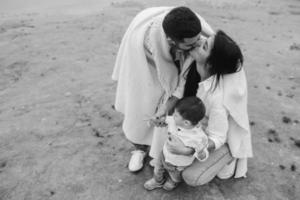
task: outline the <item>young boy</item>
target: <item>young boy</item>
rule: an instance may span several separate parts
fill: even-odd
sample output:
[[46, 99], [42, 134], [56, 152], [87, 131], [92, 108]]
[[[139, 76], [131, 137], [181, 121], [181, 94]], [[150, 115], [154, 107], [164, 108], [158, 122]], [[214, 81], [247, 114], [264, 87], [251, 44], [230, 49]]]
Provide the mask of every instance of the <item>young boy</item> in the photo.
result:
[[[201, 119], [205, 116], [205, 107], [202, 101], [196, 97], [187, 97], [179, 100], [175, 106], [173, 115], [166, 118], [166, 122], [168, 126], [168, 140], [164, 144], [162, 152], [154, 168], [154, 176], [144, 184], [145, 189], [151, 190], [162, 187], [166, 190], [171, 190], [175, 188], [181, 180], [181, 173], [183, 169], [192, 164], [195, 158], [201, 161], [207, 160], [208, 156], [207, 146], [208, 144], [208, 139], [206, 135], [203, 131], [200, 124]], [[175, 149], [176, 155], [170, 146], [170, 144], [176, 140], [181, 141], [184, 145], [186, 150], [184, 152], [176, 151], [176, 147]], [[166, 171], [169, 176], [166, 180], [164, 175]]]

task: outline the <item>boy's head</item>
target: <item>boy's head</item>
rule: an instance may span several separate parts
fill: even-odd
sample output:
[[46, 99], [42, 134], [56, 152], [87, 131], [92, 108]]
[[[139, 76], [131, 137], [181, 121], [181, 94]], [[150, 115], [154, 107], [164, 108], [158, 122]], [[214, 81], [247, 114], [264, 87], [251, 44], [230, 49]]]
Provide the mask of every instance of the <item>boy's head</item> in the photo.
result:
[[195, 97], [186, 97], [181, 99], [176, 103], [175, 108], [174, 114], [173, 114], [176, 125], [178, 125], [184, 127], [191, 127], [196, 126], [205, 115], [206, 110], [204, 105], [202, 101], [199, 98]]
[[199, 19], [195, 13], [193, 11], [186, 7], [177, 7], [173, 9], [165, 16], [165, 17], [162, 24], [163, 28], [164, 31], [168, 38], [169, 38], [175, 43], [177, 47], [184, 50], [188, 50], [198, 45], [200, 37], [201, 27], [201, 23]]

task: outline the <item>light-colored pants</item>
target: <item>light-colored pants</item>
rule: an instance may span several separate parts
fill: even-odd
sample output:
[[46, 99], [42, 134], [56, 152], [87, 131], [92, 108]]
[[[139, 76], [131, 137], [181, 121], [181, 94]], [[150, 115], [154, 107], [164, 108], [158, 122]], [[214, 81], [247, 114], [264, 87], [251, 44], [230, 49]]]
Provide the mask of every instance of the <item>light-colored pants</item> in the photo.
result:
[[173, 165], [165, 161], [165, 158], [162, 151], [161, 153], [155, 164], [154, 169], [154, 177], [157, 182], [160, 182], [167, 177], [165, 177], [165, 172], [171, 178], [173, 182], [180, 182], [182, 181], [181, 174], [182, 170], [179, 169], [179, 167]]
[[196, 158], [195, 160], [192, 165], [191, 165], [185, 169], [182, 173], [182, 177], [187, 184], [193, 186], [197, 186], [205, 184], [209, 182], [217, 175], [221, 178], [228, 178], [232, 176], [234, 172], [235, 166], [235, 159], [232, 157], [228, 147], [228, 145], [223, 145], [223, 146], [211, 153], [208, 159], [204, 162], [199, 162]]

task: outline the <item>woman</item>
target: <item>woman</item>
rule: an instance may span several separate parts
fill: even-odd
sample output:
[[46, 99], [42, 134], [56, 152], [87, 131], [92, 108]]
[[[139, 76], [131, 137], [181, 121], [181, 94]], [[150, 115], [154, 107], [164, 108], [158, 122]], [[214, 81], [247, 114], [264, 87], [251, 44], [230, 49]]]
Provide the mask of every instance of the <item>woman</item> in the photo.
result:
[[[242, 69], [243, 60], [243, 56], [239, 47], [233, 40], [222, 31], [218, 31], [215, 35], [210, 37], [198, 47], [190, 52], [192, 58], [188, 59], [185, 66], [193, 66], [189, 69], [191, 73], [194, 67], [198, 73], [198, 77], [189, 73], [186, 78], [181, 79], [179, 87], [185, 88], [183, 96], [195, 95], [202, 99], [206, 107], [206, 115], [208, 119], [206, 131], [209, 138], [209, 144], [210, 156], [208, 160], [202, 163], [196, 161], [182, 173], [183, 178], [188, 184], [193, 186], [205, 184], [211, 180], [217, 175], [219, 178], [226, 179], [231, 177], [235, 174], [235, 178], [245, 177], [247, 170], [247, 158], [252, 156], [251, 138], [247, 110], [247, 88], [244, 70]], [[174, 140], [169, 150], [173, 153], [182, 154], [189, 152], [180, 141]], [[172, 105], [165, 106], [171, 109]]]

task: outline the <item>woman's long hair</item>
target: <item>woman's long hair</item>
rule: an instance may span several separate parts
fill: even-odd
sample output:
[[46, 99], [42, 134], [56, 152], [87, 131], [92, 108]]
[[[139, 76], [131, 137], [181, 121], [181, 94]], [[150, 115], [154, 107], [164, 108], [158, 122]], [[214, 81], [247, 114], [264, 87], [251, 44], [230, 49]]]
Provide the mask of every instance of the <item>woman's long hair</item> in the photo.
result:
[[221, 30], [218, 30], [214, 38], [214, 43], [209, 56], [208, 57], [205, 64], [209, 66], [209, 71], [210, 75], [216, 75], [215, 87], [217, 87], [218, 83], [219, 83], [220, 77], [226, 74], [234, 73], [240, 70], [242, 66], [243, 62], [243, 56], [241, 51], [238, 45], [225, 33]]
[[[212, 75], [216, 75], [216, 79], [214, 81], [214, 87], [210, 88], [213, 90], [217, 88], [221, 76], [227, 74], [234, 73], [240, 70], [242, 66], [243, 62], [243, 56], [241, 51], [238, 45], [226, 34], [222, 30], [218, 30], [216, 34], [214, 40], [213, 46], [205, 64], [208, 66], [209, 74]], [[202, 80], [196, 68], [196, 62], [194, 61], [191, 65], [189, 71], [187, 75], [185, 87], [184, 92], [184, 97], [195, 96], [198, 88], [198, 83]]]

